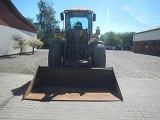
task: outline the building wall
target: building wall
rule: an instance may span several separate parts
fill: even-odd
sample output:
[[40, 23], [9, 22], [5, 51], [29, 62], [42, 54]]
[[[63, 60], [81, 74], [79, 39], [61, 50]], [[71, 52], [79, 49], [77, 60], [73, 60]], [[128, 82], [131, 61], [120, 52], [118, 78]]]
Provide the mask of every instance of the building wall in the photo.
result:
[[11, 4], [13, 3], [8, 2], [4, 0], [0, 0], [0, 25], [8, 26], [11, 27], [27, 31], [32, 32], [36, 32], [36, 28], [32, 25], [29, 23], [28, 22], [18, 11], [19, 10], [14, 10], [17, 9], [13, 7], [15, 6]]
[[[12, 39], [13, 37], [13, 35], [19, 35], [23, 36], [25, 40], [28, 40], [32, 38], [37, 38], [37, 34], [33, 32], [29, 32], [27, 31], [14, 28], [2, 25], [0, 25], [0, 56], [12, 54], [16, 54], [20, 52], [20, 49], [13, 49], [13, 47], [15, 43], [16, 42]], [[27, 46], [23, 48], [23, 52], [30, 52], [32, 51], [32, 47]]]
[[145, 32], [137, 33], [133, 36], [133, 52], [140, 52], [147, 53], [156, 54], [160, 54], [160, 29], [156, 29], [158, 30], [149, 31]]
[[141, 41], [146, 40], [144, 41], [149, 40], [160, 40], [160, 29], [158, 30], [151, 31], [140, 33], [135, 34], [134, 42], [135, 41]]

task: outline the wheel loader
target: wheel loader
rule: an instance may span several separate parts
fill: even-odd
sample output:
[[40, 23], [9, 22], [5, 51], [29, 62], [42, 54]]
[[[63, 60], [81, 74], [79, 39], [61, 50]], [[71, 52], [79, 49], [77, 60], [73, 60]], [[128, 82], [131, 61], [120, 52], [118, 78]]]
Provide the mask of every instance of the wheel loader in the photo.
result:
[[93, 22], [96, 21], [96, 14], [92, 11], [88, 9], [79, 9], [71, 8], [73, 9], [64, 10], [64, 12], [60, 13], [61, 20], [64, 22], [65, 30], [61, 31], [58, 28], [56, 33], [59, 35], [59, 38], [50, 45], [48, 56], [48, 67], [39, 67], [34, 77], [23, 96], [22, 100], [33, 100], [48, 101], [52, 100], [57, 101], [57, 100], [64, 101], [124, 101], [119, 87], [112, 67], [106, 67], [106, 55], [104, 46], [103, 42], [98, 40], [98, 35], [100, 35], [100, 30], [98, 26], [95, 33], [93, 35]]

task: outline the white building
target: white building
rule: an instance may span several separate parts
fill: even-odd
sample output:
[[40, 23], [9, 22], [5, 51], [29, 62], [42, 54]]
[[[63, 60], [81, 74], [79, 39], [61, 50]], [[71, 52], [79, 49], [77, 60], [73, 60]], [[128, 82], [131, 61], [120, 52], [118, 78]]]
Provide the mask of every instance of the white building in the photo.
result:
[[[0, 0], [0, 56], [14, 54], [18, 54], [20, 51], [20, 49], [13, 49], [15, 42], [13, 39], [14, 34], [15, 35], [19, 35], [21, 36], [26, 40], [28, 40], [32, 38], [37, 38], [36, 29], [36, 27], [30, 23], [27, 19], [22, 16], [21, 14], [12, 3], [10, 0]], [[25, 46], [22, 51], [25, 52], [31, 52], [32, 50], [32, 48], [28, 46]]]
[[133, 39], [133, 52], [149, 53], [150, 54], [158, 54], [159, 56], [160, 52], [160, 26], [158, 27], [144, 31], [140, 32], [134, 34]]

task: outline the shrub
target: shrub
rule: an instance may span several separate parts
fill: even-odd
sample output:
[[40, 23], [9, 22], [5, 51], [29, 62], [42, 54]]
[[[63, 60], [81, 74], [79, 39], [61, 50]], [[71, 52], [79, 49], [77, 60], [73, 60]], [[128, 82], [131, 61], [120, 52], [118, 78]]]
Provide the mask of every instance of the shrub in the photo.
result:
[[40, 41], [40, 39], [33, 38], [31, 39], [26, 41], [25, 44], [31, 46], [33, 49], [32, 50], [32, 54], [34, 54], [34, 49], [36, 47], [42, 47], [43, 43], [44, 42]]
[[19, 49], [20, 47], [20, 55], [21, 57], [23, 47], [25, 46], [25, 40], [23, 36], [16, 34], [17, 35], [13, 35], [12, 38], [15, 42], [14, 47], [13, 45], [13, 49]]

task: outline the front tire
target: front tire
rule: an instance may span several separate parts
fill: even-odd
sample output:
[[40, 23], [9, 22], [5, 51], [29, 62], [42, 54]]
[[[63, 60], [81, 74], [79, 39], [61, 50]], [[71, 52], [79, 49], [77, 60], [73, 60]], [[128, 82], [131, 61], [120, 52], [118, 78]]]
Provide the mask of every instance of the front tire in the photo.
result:
[[91, 54], [92, 62], [94, 67], [98, 67], [102, 68], [106, 66], [106, 56], [104, 44], [100, 42], [95, 42], [97, 43], [92, 43], [92, 47]]
[[63, 57], [63, 49], [64, 45], [63, 47], [64, 44], [58, 40], [54, 42], [50, 45], [48, 56], [48, 66], [51, 67], [60, 67], [61, 65], [61, 57]]

